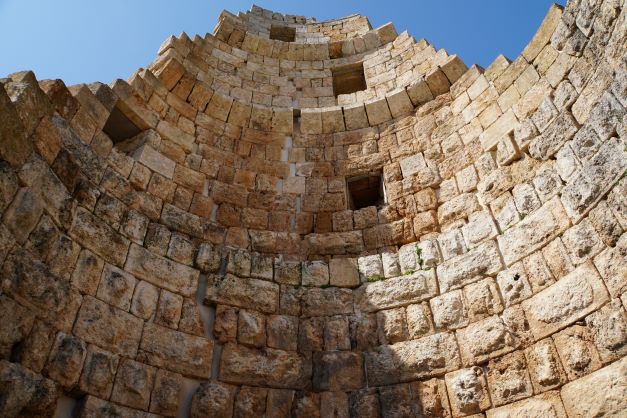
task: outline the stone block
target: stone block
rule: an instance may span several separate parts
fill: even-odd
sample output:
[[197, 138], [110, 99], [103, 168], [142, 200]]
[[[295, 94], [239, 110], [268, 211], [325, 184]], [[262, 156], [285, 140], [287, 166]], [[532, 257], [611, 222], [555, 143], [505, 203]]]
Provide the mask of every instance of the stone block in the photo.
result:
[[609, 416], [622, 414], [627, 407], [627, 388], [621, 383], [624, 379], [627, 366], [627, 358], [623, 358], [585, 377], [565, 385], [560, 392], [568, 416]]
[[385, 97], [365, 102], [365, 106], [368, 119], [370, 126], [376, 126], [392, 119], [392, 116]]
[[329, 267], [327, 263], [323, 261], [306, 261], [302, 263], [302, 286], [323, 286], [329, 284]]
[[391, 345], [385, 345], [378, 347], [374, 350], [366, 353], [366, 366], [369, 386], [376, 385], [385, 385], [425, 378], [458, 369], [461, 365], [456, 343], [452, 334], [446, 333], [439, 333], [416, 340], [401, 342]]
[[157, 286], [163, 287], [173, 292], [182, 294], [184, 296], [191, 296], [195, 293], [198, 279], [200, 272], [187, 266], [156, 255], [142, 247], [132, 243], [125, 265], [125, 270], [140, 278], [145, 280]]
[[432, 269], [427, 271], [417, 271], [411, 274], [372, 283], [367, 283], [363, 285], [355, 291], [355, 304], [364, 312], [373, 312], [378, 310], [403, 306], [423, 301], [437, 294], [437, 285], [435, 279], [435, 273]]
[[491, 360], [488, 366], [487, 380], [490, 391], [492, 403], [496, 406], [512, 403], [517, 400], [531, 396], [533, 392], [531, 381], [527, 370], [527, 366], [523, 352], [519, 351], [504, 356], [495, 360]]
[[535, 295], [522, 303], [531, 331], [537, 340], [551, 334], [585, 316], [589, 313], [597, 309], [609, 299], [607, 292], [603, 283], [592, 263], [588, 261], [561, 279], [557, 283]]
[[174, 372], [201, 378], [208, 378], [211, 374], [213, 347], [213, 342], [203, 337], [194, 336], [177, 331], [152, 323], [146, 323], [144, 329], [137, 359], [153, 366], [167, 369]]
[[155, 368], [139, 362], [128, 359], [123, 359], [120, 364], [116, 377], [111, 398], [115, 402], [137, 409], [147, 410], [148, 409], [156, 372]]
[[332, 286], [345, 287], [357, 287], [360, 283], [359, 273], [356, 259], [348, 258], [334, 258], [329, 261], [330, 279], [330, 283]]
[[120, 361], [119, 356], [110, 353], [94, 345], [88, 345], [83, 370], [80, 378], [79, 385], [80, 390], [95, 396], [102, 398], [109, 398], [112, 390], [115, 376]]
[[557, 391], [549, 392], [530, 398], [522, 400], [503, 406], [486, 411], [486, 418], [504, 418], [514, 416], [527, 417], [539, 417], [541, 416], [549, 418], [566, 418], [567, 416]]
[[437, 266], [437, 274], [441, 292], [446, 292], [476, 281], [485, 275], [494, 275], [503, 268], [500, 254], [494, 241], [487, 241], [467, 252], [450, 259]]
[[43, 372], [50, 378], [58, 383], [63, 387], [67, 389], [73, 388], [78, 382], [86, 355], [86, 345], [84, 341], [71, 335], [64, 334], [63, 332], [59, 332], [54, 343]]
[[319, 288], [312, 288], [305, 291], [302, 297], [302, 315], [306, 317], [313, 316], [322, 316], [343, 315], [353, 313], [353, 293], [350, 289], [332, 288], [323, 289]]
[[464, 416], [479, 413], [489, 408], [491, 404], [487, 385], [485, 375], [482, 369], [478, 367], [472, 367], [445, 374], [445, 379], [453, 416]]
[[19, 364], [9, 362], [5, 360], [0, 360], [0, 397], [2, 400], [2, 411], [5, 416], [49, 416], [55, 409], [57, 401], [61, 393], [57, 386], [53, 381], [33, 372]]
[[347, 352], [339, 352], [315, 352], [313, 359], [313, 388], [317, 391], [349, 391], [362, 388], [365, 382], [363, 364], [363, 359], [361, 353]]
[[234, 344], [228, 342], [224, 347], [221, 358], [220, 367], [220, 381], [238, 384], [252, 384], [267, 387], [302, 389], [311, 377], [311, 364], [294, 352], [289, 352], [276, 349], [267, 348], [263, 351]]
[[481, 363], [489, 359], [503, 355], [514, 350], [517, 344], [515, 337], [510, 331], [502, 319], [497, 316], [492, 316], [478, 322], [472, 323], [467, 327], [457, 331], [457, 336], [459, 343], [462, 361], [465, 366], [469, 366]]

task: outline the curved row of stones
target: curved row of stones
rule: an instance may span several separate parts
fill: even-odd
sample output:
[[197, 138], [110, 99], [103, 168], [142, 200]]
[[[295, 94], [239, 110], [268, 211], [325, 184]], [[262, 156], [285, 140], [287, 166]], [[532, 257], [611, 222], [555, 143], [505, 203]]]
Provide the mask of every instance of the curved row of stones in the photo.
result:
[[[66, 87], [61, 80], [37, 81], [30, 71], [0, 79], [0, 272], [0, 408], [4, 416], [51, 416], [71, 407], [76, 416], [357, 417], [537, 416], [562, 417], [616, 415], [626, 407], [627, 289], [627, 118], [627, 26], [623, 0], [579, 0], [551, 8], [533, 39], [514, 62], [500, 56], [486, 69], [466, 66], [458, 59], [386, 26], [373, 30], [361, 15], [322, 23], [257, 8], [237, 16], [224, 12], [213, 36], [168, 38], [154, 64], [123, 81]], [[387, 204], [348, 210], [346, 177], [382, 170]], [[333, 68], [363, 62], [367, 90], [334, 97]], [[113, 113], [120, 112], [144, 132], [116, 145], [102, 130]], [[279, 24], [296, 29], [295, 42], [269, 40], [270, 27]]]

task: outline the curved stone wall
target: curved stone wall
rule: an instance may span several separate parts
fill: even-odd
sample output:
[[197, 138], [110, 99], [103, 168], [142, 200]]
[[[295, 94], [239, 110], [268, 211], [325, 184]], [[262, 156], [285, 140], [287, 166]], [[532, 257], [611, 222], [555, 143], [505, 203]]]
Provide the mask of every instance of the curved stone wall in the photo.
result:
[[[536, 417], [620, 416], [627, 407], [627, 292], [627, 98], [626, 17], [623, 0], [571, 0], [566, 7], [552, 6], [534, 37], [514, 62], [500, 55], [488, 68], [468, 67], [457, 57], [386, 25], [373, 30], [366, 18], [356, 15], [327, 22], [276, 13], [254, 6], [249, 13], [222, 13], [213, 35], [171, 37], [161, 46], [157, 60], [125, 80], [67, 87], [61, 80], [37, 80], [31, 71], [0, 78], [0, 408], [3, 416], [155, 417], [159, 416], [264, 417]], [[374, 173], [381, 175], [385, 201], [378, 206], [351, 208], [347, 180]], [[345, 67], [363, 68], [366, 90], [335, 95], [333, 77]], [[269, 38], [273, 25], [295, 30], [294, 43]]]

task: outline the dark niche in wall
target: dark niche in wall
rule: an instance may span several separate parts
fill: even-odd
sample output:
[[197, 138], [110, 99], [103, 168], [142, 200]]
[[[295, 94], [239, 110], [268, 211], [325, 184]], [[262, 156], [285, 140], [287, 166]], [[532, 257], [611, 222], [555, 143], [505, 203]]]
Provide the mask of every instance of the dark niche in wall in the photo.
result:
[[364, 71], [363, 62], [358, 62], [360, 63], [351, 64], [338, 67], [332, 69], [333, 85], [334, 93], [336, 97], [341, 94], [350, 94], [359, 91], [366, 90], [367, 86]]
[[296, 29], [291, 27], [278, 25], [271, 25], [270, 32], [270, 39], [275, 40], [279, 40], [285, 42], [295, 42]]

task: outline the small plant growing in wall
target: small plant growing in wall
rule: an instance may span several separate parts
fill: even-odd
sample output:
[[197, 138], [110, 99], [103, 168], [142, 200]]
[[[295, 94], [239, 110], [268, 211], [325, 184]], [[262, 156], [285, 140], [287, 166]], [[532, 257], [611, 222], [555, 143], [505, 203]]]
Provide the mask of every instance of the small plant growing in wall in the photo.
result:
[[379, 275], [368, 276], [367, 280], [369, 283], [376, 282], [384, 280], [384, 277]]

